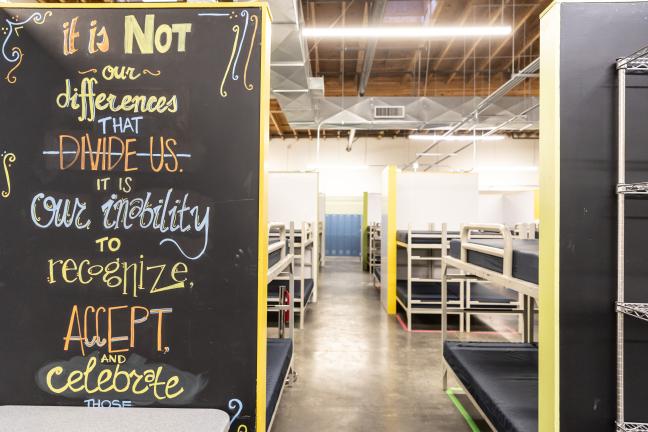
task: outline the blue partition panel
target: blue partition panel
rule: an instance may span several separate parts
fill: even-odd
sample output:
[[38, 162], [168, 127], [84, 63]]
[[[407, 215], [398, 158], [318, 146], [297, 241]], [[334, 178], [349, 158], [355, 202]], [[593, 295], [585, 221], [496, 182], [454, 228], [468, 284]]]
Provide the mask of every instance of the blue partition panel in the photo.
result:
[[326, 214], [326, 256], [360, 256], [361, 242], [361, 226], [362, 216], [359, 214]]

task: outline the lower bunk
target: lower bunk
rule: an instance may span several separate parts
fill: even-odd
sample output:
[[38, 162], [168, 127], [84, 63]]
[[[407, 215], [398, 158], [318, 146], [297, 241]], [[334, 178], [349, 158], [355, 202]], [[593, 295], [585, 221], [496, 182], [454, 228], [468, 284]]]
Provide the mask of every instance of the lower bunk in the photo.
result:
[[538, 348], [536, 344], [518, 343], [475, 342], [457, 342], [445, 341], [443, 353], [445, 373], [451, 372], [459, 382], [464, 391], [479, 410], [494, 431], [533, 432], [538, 430]]
[[292, 371], [293, 343], [291, 339], [267, 339], [267, 345], [266, 398], [266, 418], [267, 430], [269, 431], [272, 425], [283, 391], [285, 385], [290, 379], [290, 375]]
[[[295, 310], [299, 315], [299, 328], [304, 328], [304, 324], [306, 309], [307, 305], [311, 302], [314, 291], [314, 279], [296, 279], [294, 281], [294, 298]], [[288, 287], [289, 281], [282, 279], [275, 279], [268, 284], [268, 303], [277, 303], [281, 300], [279, 298], [282, 287]], [[303, 283], [303, 290], [302, 287], [302, 281]]]

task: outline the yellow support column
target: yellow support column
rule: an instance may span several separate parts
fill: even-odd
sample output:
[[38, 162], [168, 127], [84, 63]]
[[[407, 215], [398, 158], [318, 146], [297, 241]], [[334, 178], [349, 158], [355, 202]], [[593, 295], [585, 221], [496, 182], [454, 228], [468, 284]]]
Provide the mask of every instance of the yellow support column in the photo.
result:
[[397, 170], [395, 166], [389, 166], [387, 174], [387, 226], [382, 229], [386, 229], [387, 247], [387, 256], [388, 270], [386, 287], [387, 291], [386, 302], [385, 307], [388, 314], [396, 314], [396, 291], [397, 269], [396, 261], [397, 253], [396, 237], [397, 223], [396, 217], [397, 209]]
[[556, 432], [560, 430], [559, 407], [560, 396], [559, 365], [559, 252], [560, 230], [560, 40], [560, 3], [554, 3], [541, 15], [540, 90], [540, 196], [539, 200], [541, 228], [539, 252], [540, 256], [539, 275], [539, 432]]

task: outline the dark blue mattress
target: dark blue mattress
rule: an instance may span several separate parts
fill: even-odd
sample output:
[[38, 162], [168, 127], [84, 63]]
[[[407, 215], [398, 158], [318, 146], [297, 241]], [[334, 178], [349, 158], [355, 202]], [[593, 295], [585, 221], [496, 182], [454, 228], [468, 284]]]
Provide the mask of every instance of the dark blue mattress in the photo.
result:
[[[279, 296], [281, 286], [288, 287], [290, 281], [286, 280], [273, 280], [268, 286], [268, 297], [275, 298]], [[314, 288], [314, 283], [313, 279], [304, 279], [304, 295], [307, 301], [309, 300]], [[294, 279], [294, 291], [295, 299], [301, 301], [301, 279]]]
[[278, 263], [281, 259], [281, 255], [282, 249], [278, 249], [278, 250], [271, 252], [268, 257], [268, 266], [269, 270], [271, 268]]
[[[442, 239], [442, 231], [435, 231], [413, 230], [412, 233], [412, 244], [440, 244]], [[397, 233], [397, 240], [404, 243], [408, 243], [408, 230], [398, 230]], [[459, 237], [459, 232], [455, 231], [448, 231], [447, 233], [448, 237]], [[416, 235], [434, 235], [438, 237], [419, 237]]]
[[[513, 239], [513, 261], [512, 276], [518, 279], [537, 284], [538, 282], [538, 239]], [[485, 268], [497, 272], [502, 272], [503, 264], [501, 258], [479, 252], [472, 251], [468, 251], [468, 262], [477, 266]], [[498, 248], [503, 248], [503, 239], [471, 239], [469, 242]], [[461, 244], [460, 240], [452, 240], [450, 243], [450, 256], [460, 259], [461, 255]]]
[[477, 301], [487, 303], [499, 303], [506, 304], [512, 302], [518, 301], [518, 293], [513, 290], [496, 286], [491, 284], [476, 283], [472, 282], [470, 286], [470, 297], [471, 301]]
[[532, 344], [514, 343], [445, 342], [443, 355], [446, 361], [467, 390], [498, 431], [502, 432], [506, 431], [533, 432], [538, 430], [538, 347]]
[[289, 368], [292, 356], [292, 339], [267, 339], [267, 348], [266, 397], [267, 401], [266, 406], [266, 424], [269, 424], [276, 409], [281, 390]]
[[[412, 300], [432, 302], [441, 302], [441, 282], [412, 282]], [[456, 282], [448, 283], [448, 300], [460, 300], [460, 283]], [[407, 280], [397, 280], [397, 296], [402, 302], [407, 303]], [[426, 305], [420, 305], [421, 306], [426, 307]]]

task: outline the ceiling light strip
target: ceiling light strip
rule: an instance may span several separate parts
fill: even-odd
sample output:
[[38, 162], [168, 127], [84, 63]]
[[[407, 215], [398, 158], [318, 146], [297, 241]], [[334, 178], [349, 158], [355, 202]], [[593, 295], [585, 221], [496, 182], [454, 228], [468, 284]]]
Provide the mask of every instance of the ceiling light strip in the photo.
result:
[[415, 27], [409, 26], [407, 27], [317, 27], [303, 28], [302, 35], [307, 38], [345, 38], [368, 39], [378, 38], [383, 39], [425, 39], [432, 38], [465, 37], [504, 36], [511, 34], [511, 26], [471, 26], [449, 27], [438, 26], [422, 27], [419, 26]]

